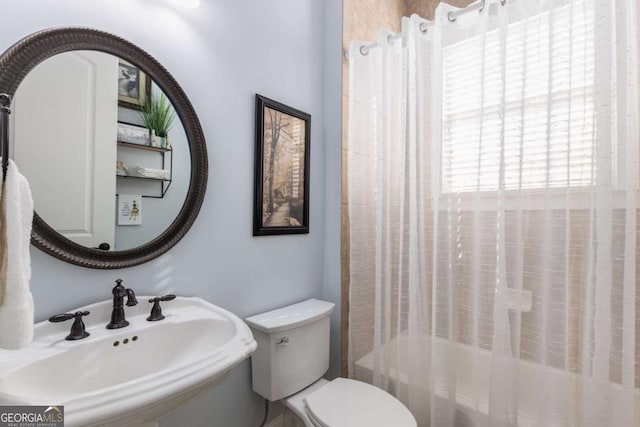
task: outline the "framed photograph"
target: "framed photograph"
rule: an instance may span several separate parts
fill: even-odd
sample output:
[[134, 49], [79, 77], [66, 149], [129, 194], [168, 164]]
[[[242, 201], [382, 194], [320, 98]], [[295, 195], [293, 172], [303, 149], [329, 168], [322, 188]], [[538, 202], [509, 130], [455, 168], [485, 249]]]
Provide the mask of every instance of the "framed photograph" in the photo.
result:
[[118, 122], [117, 127], [117, 141], [127, 143], [139, 145], [150, 145], [151, 133], [149, 129], [144, 127], [139, 126], [121, 122]]
[[122, 107], [139, 110], [146, 99], [151, 96], [151, 81], [144, 72], [134, 65], [121, 59], [120, 58], [118, 70], [118, 105]]
[[142, 195], [119, 194], [118, 199], [118, 219], [117, 223], [121, 226], [140, 225], [142, 224]]
[[256, 94], [256, 137], [255, 160], [254, 205], [254, 220], [253, 235], [309, 234], [309, 181], [310, 135], [311, 115]]

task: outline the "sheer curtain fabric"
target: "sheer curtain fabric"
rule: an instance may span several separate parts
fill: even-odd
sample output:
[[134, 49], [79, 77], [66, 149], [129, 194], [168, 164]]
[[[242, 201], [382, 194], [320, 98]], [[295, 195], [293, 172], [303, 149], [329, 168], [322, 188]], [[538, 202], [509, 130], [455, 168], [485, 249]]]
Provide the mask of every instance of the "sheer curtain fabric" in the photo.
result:
[[432, 23], [415, 16], [404, 19], [401, 40], [381, 29], [376, 46], [361, 50], [368, 42], [353, 41], [350, 50], [348, 164], [350, 243], [349, 375], [389, 390], [407, 405], [422, 426], [639, 426], [640, 422], [640, 311], [637, 280], [638, 139], [637, 6], [634, 0], [609, 2], [590, 0], [512, 0], [505, 4], [489, 0], [482, 12], [469, 12], [451, 23], [447, 16], [456, 8], [442, 3]]

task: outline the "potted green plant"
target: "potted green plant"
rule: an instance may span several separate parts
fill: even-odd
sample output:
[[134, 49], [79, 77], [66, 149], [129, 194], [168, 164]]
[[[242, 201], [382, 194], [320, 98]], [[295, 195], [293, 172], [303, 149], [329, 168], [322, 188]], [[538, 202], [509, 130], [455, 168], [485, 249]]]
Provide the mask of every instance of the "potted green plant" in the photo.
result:
[[163, 93], [159, 94], [155, 93], [151, 96], [146, 98], [141, 107], [141, 112], [145, 126], [153, 131], [157, 137], [161, 138], [161, 144], [162, 148], [167, 148], [168, 144], [168, 135], [176, 116], [174, 109], [169, 101]]

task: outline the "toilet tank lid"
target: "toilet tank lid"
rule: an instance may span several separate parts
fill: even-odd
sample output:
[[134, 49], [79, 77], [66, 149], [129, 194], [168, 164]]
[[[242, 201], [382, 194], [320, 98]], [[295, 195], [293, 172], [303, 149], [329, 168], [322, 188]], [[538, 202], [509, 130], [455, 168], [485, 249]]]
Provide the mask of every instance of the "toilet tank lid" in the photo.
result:
[[335, 304], [315, 299], [310, 299], [305, 301], [278, 309], [253, 316], [245, 319], [248, 324], [253, 328], [268, 333], [273, 333], [287, 330], [307, 324], [327, 316], [333, 311]]

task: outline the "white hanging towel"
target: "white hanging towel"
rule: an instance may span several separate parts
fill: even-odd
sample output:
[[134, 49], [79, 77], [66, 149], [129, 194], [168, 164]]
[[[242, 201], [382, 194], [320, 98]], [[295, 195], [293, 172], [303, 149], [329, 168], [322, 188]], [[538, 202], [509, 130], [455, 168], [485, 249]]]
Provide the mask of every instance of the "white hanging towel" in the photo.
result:
[[33, 214], [33, 200], [28, 182], [25, 177], [21, 175], [16, 165], [10, 160], [1, 192], [0, 215], [0, 348], [9, 349], [18, 349], [26, 346], [33, 340], [34, 312], [33, 298], [30, 289], [31, 268], [30, 263], [30, 242]]

